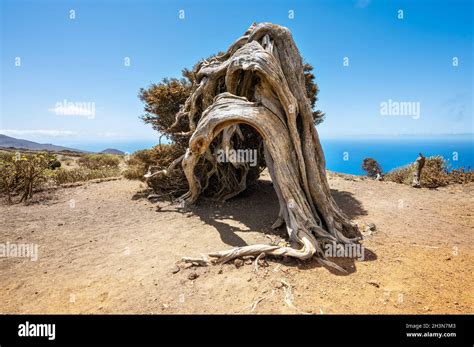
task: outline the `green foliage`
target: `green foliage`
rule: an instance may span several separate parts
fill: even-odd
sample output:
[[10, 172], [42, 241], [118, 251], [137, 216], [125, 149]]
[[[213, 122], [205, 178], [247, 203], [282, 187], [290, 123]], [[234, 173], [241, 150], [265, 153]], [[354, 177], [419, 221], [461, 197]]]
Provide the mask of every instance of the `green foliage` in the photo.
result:
[[83, 156], [78, 160], [78, 164], [82, 167], [93, 170], [109, 168], [118, 168], [120, 162], [120, 158], [118, 155], [108, 154], [88, 154]]
[[319, 88], [315, 81], [315, 76], [313, 73], [313, 66], [308, 63], [304, 63], [303, 68], [305, 80], [305, 84], [308, 98], [309, 98], [313, 112], [313, 117], [314, 125], [316, 126], [320, 124], [324, 121], [325, 115], [321, 110], [314, 110], [315, 106], [318, 99]]
[[0, 157], [0, 192], [7, 197], [10, 204], [14, 195], [20, 195], [19, 202], [26, 201], [32, 197], [35, 190], [39, 189], [48, 179], [49, 175], [49, 170], [52, 164], [57, 161], [56, 155], [45, 153], [29, 154], [31, 155], [24, 154], [18, 155], [10, 153], [2, 153]]
[[375, 159], [371, 158], [365, 158], [362, 165], [362, 169], [367, 172], [367, 176], [371, 178], [376, 178], [377, 176], [382, 174], [382, 169], [380, 165]]
[[52, 162], [49, 168], [52, 170], [54, 170], [61, 167], [61, 162], [58, 160], [56, 160]]
[[[153, 129], [166, 136], [175, 142], [181, 139], [174, 136], [170, 129], [175, 120], [175, 116], [192, 92], [191, 73], [186, 69], [182, 74], [186, 73], [188, 78], [177, 79], [173, 78], [169, 79], [164, 79], [161, 83], [153, 84], [146, 89], [142, 88], [139, 93], [139, 98], [144, 102], [146, 114], [141, 117], [144, 122], [152, 125]], [[179, 124], [183, 127], [174, 130], [186, 131], [186, 124]]]

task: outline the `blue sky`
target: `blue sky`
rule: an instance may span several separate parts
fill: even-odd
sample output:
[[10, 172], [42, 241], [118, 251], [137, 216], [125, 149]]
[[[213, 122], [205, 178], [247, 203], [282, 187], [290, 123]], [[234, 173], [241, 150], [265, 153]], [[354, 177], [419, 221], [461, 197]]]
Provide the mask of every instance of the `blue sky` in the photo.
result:
[[[418, 136], [444, 134], [472, 133], [474, 129], [472, 113], [473, 85], [473, 14], [472, 1], [336, 1], [101, 1], [1, 0], [1, 106], [0, 133], [29, 140], [62, 144], [88, 142], [155, 141], [157, 134], [138, 118], [143, 112], [143, 105], [137, 97], [138, 90], [165, 77], [179, 77], [182, 68], [191, 67], [200, 59], [224, 50], [246, 30], [251, 23], [267, 21], [286, 26], [291, 30], [302, 55], [314, 67], [320, 89], [318, 107], [326, 113], [326, 120], [318, 129], [322, 137], [335, 137], [409, 134]], [[389, 101], [420, 103], [420, 117], [402, 115], [381, 115], [381, 103]], [[94, 103], [95, 115], [57, 115], [57, 104], [64, 101]], [[349, 57], [349, 66], [343, 66], [343, 57]], [[179, 19], [179, 10], [184, 10], [185, 18]], [[70, 19], [70, 10], [75, 10], [75, 19]], [[453, 56], [458, 58], [458, 66], [453, 66]], [[21, 59], [21, 66], [15, 66], [17, 56]], [[127, 56], [130, 60], [130, 66], [123, 65]], [[289, 18], [289, 10], [294, 11], [294, 19]], [[399, 10], [403, 10], [403, 19], [399, 19]]]

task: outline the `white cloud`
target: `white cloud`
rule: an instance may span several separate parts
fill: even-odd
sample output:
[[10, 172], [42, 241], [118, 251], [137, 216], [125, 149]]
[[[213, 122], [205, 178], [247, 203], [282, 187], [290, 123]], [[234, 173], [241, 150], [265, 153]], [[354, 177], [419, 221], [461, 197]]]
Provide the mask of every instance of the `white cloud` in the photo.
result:
[[40, 129], [30, 130], [25, 130], [5, 129], [0, 129], [0, 133], [2, 134], [15, 136], [34, 135], [44, 136], [59, 137], [67, 137], [74, 136], [78, 135], [78, 132], [66, 130], [44, 130]]

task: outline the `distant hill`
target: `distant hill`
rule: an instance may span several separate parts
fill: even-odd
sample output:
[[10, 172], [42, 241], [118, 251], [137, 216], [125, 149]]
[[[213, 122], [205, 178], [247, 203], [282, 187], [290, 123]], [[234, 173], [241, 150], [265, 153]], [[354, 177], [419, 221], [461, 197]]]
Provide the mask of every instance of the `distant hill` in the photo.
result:
[[126, 153], [120, 150], [108, 148], [104, 150], [99, 153], [104, 154], [108, 154], [123, 155]]
[[49, 144], [43, 144], [34, 142], [29, 140], [19, 139], [0, 134], [0, 147], [6, 148], [10, 148], [32, 150], [57, 151], [57, 152], [62, 151], [67, 151], [85, 153], [87, 152], [82, 150], [60, 146]]

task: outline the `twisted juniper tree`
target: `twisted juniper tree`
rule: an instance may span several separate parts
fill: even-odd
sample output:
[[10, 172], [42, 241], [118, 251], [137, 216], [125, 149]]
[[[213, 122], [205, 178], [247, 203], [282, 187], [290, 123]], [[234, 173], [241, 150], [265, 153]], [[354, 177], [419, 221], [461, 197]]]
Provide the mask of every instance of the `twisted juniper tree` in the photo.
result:
[[[225, 262], [240, 256], [264, 254], [308, 259], [314, 256], [324, 264], [335, 266], [325, 259], [323, 249], [324, 243], [353, 243], [357, 235], [357, 228], [340, 209], [332, 198], [326, 176], [324, 155], [315, 126], [322, 115], [313, 112], [308, 94], [304, 64], [288, 28], [268, 23], [252, 25], [227, 51], [197, 64], [192, 71], [187, 71], [194, 83], [192, 91], [168, 128], [177, 142], [185, 140], [186, 146], [185, 152], [174, 160], [167, 169], [147, 174], [148, 180], [155, 179], [155, 186], [165, 185], [174, 176], [185, 175], [188, 191], [179, 198], [184, 205], [194, 204], [203, 195], [225, 200], [237, 195], [257, 180], [261, 169], [266, 167], [272, 179], [279, 202], [279, 211], [273, 229], [285, 225], [291, 246], [264, 245], [251, 245], [208, 254], [216, 262]], [[232, 149], [257, 150], [259, 161], [255, 167], [246, 162], [232, 160], [225, 162], [217, 160], [218, 151], [227, 152]]]

